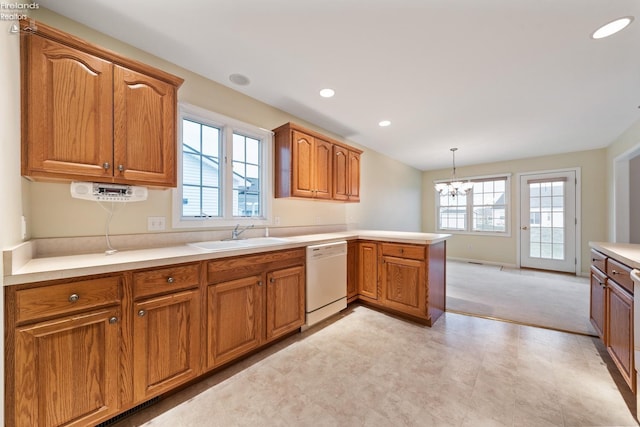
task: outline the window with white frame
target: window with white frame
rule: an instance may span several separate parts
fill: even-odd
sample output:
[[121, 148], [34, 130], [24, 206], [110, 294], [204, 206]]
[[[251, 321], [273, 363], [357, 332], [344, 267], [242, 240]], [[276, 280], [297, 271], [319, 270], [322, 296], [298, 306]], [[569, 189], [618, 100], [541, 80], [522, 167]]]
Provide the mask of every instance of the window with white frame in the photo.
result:
[[509, 233], [509, 195], [510, 181], [509, 176], [495, 176], [469, 179], [473, 185], [471, 190], [465, 194], [452, 195], [447, 193], [441, 193], [436, 192], [437, 230], [445, 232], [463, 232], [485, 234], [501, 234], [505, 235]]
[[174, 227], [212, 227], [220, 225], [230, 225], [246, 222], [253, 224], [266, 224], [269, 220], [271, 198], [269, 169], [272, 136], [270, 132], [203, 109], [185, 104], [181, 104], [179, 118], [179, 163], [178, 186], [174, 193]]

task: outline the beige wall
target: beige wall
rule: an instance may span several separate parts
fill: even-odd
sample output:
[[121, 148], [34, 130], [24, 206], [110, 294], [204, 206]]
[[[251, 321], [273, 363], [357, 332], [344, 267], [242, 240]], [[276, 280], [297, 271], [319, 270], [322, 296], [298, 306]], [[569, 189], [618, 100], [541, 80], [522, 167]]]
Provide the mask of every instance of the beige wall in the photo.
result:
[[[580, 168], [582, 181], [581, 201], [582, 223], [580, 228], [582, 236], [581, 245], [581, 271], [586, 274], [589, 267], [589, 251], [588, 242], [605, 240], [607, 235], [606, 208], [605, 203], [607, 191], [604, 176], [606, 149], [601, 149], [558, 155], [486, 164], [457, 168], [457, 176], [462, 178], [466, 177], [511, 173], [511, 192], [512, 208], [510, 213], [511, 225], [511, 237], [476, 236], [457, 234], [447, 242], [447, 256], [458, 258], [513, 265], [517, 264], [518, 226], [516, 191], [518, 184], [517, 173], [574, 168]], [[423, 230], [433, 230], [436, 226], [435, 195], [433, 180], [450, 178], [451, 169], [431, 171], [423, 173], [424, 196], [423, 201]]]
[[[273, 204], [273, 215], [280, 218], [280, 226], [329, 225], [350, 225], [354, 227], [418, 231], [420, 227], [420, 214], [421, 172], [368, 149], [364, 149], [362, 160], [361, 204], [281, 199], [274, 199]], [[33, 15], [39, 20], [89, 41], [182, 77], [186, 80], [178, 92], [179, 100], [264, 128], [271, 129], [289, 121], [293, 121], [353, 145], [358, 146], [311, 124], [210, 80], [120, 42], [45, 9], [41, 9]], [[46, 183], [29, 183], [25, 190], [25, 198], [29, 205], [28, 221], [31, 238], [100, 235], [104, 230], [106, 213], [99, 205], [70, 198], [68, 184]], [[166, 216], [168, 228], [171, 232], [171, 190], [150, 190], [149, 201], [118, 206], [109, 230], [113, 234], [147, 233], [147, 216]], [[397, 216], [390, 215], [392, 206], [403, 208]], [[16, 153], [14, 161], [19, 161]]]

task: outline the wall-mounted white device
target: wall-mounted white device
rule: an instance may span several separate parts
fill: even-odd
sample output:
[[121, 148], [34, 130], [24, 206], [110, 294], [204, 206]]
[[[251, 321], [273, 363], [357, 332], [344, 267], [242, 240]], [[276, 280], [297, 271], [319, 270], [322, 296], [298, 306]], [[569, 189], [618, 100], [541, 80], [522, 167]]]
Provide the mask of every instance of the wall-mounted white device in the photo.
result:
[[96, 201], [117, 202], [133, 202], [146, 200], [148, 196], [148, 191], [146, 187], [116, 184], [85, 182], [72, 182], [70, 187], [71, 195], [74, 198]]

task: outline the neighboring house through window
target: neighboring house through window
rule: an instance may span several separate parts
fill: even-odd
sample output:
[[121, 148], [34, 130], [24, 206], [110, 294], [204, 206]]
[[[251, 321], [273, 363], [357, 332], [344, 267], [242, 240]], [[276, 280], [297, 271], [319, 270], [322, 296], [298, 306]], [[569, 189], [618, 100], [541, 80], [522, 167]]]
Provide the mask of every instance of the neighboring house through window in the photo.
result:
[[271, 198], [269, 169], [272, 139], [271, 132], [238, 121], [197, 107], [181, 104], [179, 122], [179, 160], [178, 186], [174, 194], [174, 227], [214, 227], [220, 225], [232, 225], [240, 223], [267, 224], [269, 220]]
[[482, 177], [468, 179], [473, 183], [473, 187], [468, 193], [454, 196], [447, 194], [440, 194], [436, 191], [437, 230], [444, 232], [458, 232], [462, 233], [508, 235], [510, 229], [509, 224], [509, 200], [510, 178], [507, 174], [502, 176]]

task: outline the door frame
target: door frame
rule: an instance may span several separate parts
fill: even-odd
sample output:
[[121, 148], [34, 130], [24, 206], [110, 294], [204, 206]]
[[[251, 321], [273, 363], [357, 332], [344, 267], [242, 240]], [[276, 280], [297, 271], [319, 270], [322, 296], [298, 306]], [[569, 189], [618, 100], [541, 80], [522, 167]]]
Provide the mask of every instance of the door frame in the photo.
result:
[[[582, 226], [581, 182], [581, 167], [574, 168], [567, 168], [548, 170], [530, 171], [517, 173], [515, 182], [516, 190], [516, 205], [514, 210], [516, 216], [517, 230], [520, 231], [522, 226], [521, 209], [521, 199], [522, 195], [520, 182], [523, 175], [547, 174], [558, 173], [574, 172], [576, 177], [575, 192], [575, 215], [577, 222], [575, 232], [575, 256], [576, 260], [575, 267], [575, 275], [582, 275], [581, 258], [581, 230]], [[521, 268], [521, 233], [518, 232], [516, 238], [516, 264], [517, 268]]]

